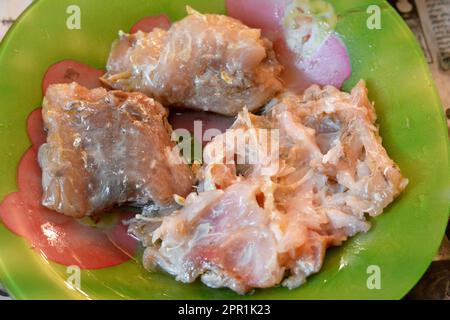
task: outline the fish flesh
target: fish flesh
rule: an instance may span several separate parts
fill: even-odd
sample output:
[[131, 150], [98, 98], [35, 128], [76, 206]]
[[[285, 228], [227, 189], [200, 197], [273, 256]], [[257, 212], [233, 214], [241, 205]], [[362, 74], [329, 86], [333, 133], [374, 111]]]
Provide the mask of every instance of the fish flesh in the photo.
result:
[[173, 195], [185, 196], [192, 190], [193, 178], [190, 168], [180, 155], [171, 136], [172, 130], [167, 120], [168, 114], [166, 109], [155, 100], [140, 93], [130, 93], [119, 91], [108, 91], [102, 88], [90, 90], [75, 83], [50, 85], [44, 98], [42, 114], [47, 136], [46, 143], [39, 148], [39, 161], [42, 171], [43, 198], [41, 203], [46, 207], [77, 218], [102, 212], [114, 206], [127, 203], [141, 206], [151, 202], [163, 206], [173, 204]]
[[139, 31], [134, 34], [120, 33], [119, 39], [113, 44], [107, 66], [107, 74], [101, 78], [103, 82], [113, 88], [128, 91], [140, 91], [156, 99], [166, 106], [173, 106], [213, 112], [226, 115], [234, 116], [245, 107], [252, 112], [260, 108], [284, 87], [279, 79], [282, 68], [276, 59], [271, 42], [262, 36], [260, 30], [247, 27], [238, 20], [222, 15], [208, 14], [204, 15], [188, 8], [188, 16], [172, 25], [169, 30], [157, 28], [148, 33]]
[[[289, 288], [295, 288], [303, 284], [308, 276], [320, 270], [328, 247], [338, 245], [355, 234], [368, 231], [370, 227], [365, 215], [377, 216], [398, 196], [408, 183], [382, 145], [376, 124], [376, 113], [368, 98], [365, 83], [361, 80], [349, 94], [330, 86], [320, 87], [314, 84], [301, 95], [287, 92], [275, 98], [266, 106], [263, 115], [254, 115], [246, 110], [242, 111], [230, 130], [214, 138], [204, 149], [204, 160], [198, 192], [191, 193], [186, 199], [183, 207], [174, 213], [161, 218], [159, 227], [154, 227], [145, 244], [144, 265], [149, 269], [161, 268], [183, 282], [192, 282], [198, 278], [212, 288], [227, 287], [241, 294], [247, 293], [255, 288], [266, 288], [281, 284]], [[237, 146], [239, 137], [243, 147]]]

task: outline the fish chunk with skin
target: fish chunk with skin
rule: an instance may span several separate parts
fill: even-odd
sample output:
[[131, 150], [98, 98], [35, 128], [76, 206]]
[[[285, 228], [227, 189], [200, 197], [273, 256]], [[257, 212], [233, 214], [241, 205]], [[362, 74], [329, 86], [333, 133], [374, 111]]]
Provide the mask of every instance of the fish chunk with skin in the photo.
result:
[[[375, 124], [376, 112], [368, 99], [365, 85], [362, 80], [350, 93], [341, 92], [333, 87], [312, 86], [301, 96], [290, 93], [283, 94], [270, 103], [262, 116], [253, 115], [244, 109], [230, 131], [214, 138], [204, 149], [204, 165], [198, 193], [191, 193], [182, 208], [174, 214], [161, 218], [162, 224], [153, 230], [144, 255], [144, 264], [148, 269], [161, 268], [183, 282], [191, 282], [198, 278], [211, 287], [227, 287], [242, 294], [257, 288], [265, 288], [281, 284], [289, 288], [295, 288], [303, 284], [308, 276], [320, 270], [328, 247], [340, 245], [348, 238], [360, 232], [366, 232], [371, 228], [364, 215], [377, 215], [402, 192], [408, 183], [383, 147]], [[252, 154], [263, 152], [257, 163], [239, 163], [238, 158], [251, 159], [243, 156], [239, 152]], [[265, 130], [276, 132], [277, 139], [269, 139], [271, 145], [268, 149], [261, 133]], [[247, 142], [246, 148], [234, 148], [237, 135]]]
[[235, 115], [245, 107], [251, 111], [257, 110], [284, 88], [279, 79], [282, 69], [276, 58], [270, 41], [262, 37], [259, 29], [249, 28], [237, 20], [223, 15], [201, 14], [188, 7], [188, 16], [172, 25], [168, 31], [156, 28], [151, 33], [120, 34], [120, 38], [113, 45], [107, 65], [107, 73], [101, 80], [112, 88], [128, 91], [140, 91], [158, 100], [164, 105], [203, 110], [231, 116]]
[[135, 205], [144, 205], [151, 202], [164, 206], [172, 204], [174, 194], [185, 196], [192, 190], [193, 178], [189, 167], [180, 156], [171, 137], [172, 130], [167, 120], [167, 111], [155, 100], [139, 93], [128, 93], [120, 91], [107, 91], [102, 88], [90, 90], [75, 83], [50, 85], [45, 95], [42, 113], [48, 140], [39, 149], [39, 162], [42, 169], [43, 198], [42, 205], [69, 216], [78, 217], [100, 213], [114, 206], [129, 203]]

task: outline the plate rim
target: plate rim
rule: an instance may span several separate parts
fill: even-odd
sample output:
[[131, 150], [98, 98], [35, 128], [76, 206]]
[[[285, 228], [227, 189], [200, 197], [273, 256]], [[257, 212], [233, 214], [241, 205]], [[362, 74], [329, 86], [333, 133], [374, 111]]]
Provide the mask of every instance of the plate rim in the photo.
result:
[[[430, 69], [429, 69], [417, 40], [407, 25], [395, 9], [385, 0], [382, 1], [389, 6], [391, 11], [395, 12], [395, 17], [403, 26], [413, 36], [416, 49], [420, 50], [422, 63], [426, 65], [426, 75], [432, 85], [432, 89], [440, 107], [441, 121], [443, 128], [447, 132], [447, 125], [445, 119], [444, 111], [442, 107], [442, 101], [438, 91]], [[21, 23], [28, 13], [34, 9], [38, 3], [45, 1], [43, 0], [34, 0], [19, 16], [14, 24], [9, 28], [0, 44], [0, 55], [1, 55], [10, 38], [12, 37], [15, 30]], [[0, 282], [12, 297], [19, 296], [26, 299], [26, 294], [18, 294], [15, 290], [11, 290], [9, 286], [5, 284], [4, 279], [0, 278]], [[446, 155], [449, 166], [447, 173], [450, 173], [450, 142], [448, 139], [443, 143], [446, 147]], [[448, 217], [450, 217], [450, 200], [449, 198], [447, 209]], [[5, 270], [1, 270], [0, 275], [1, 276], [7, 277]], [[3, 264], [0, 262], [0, 269], [3, 269]], [[13, 235], [23, 240], [24, 239], [14, 234]], [[426, 272], [427, 268], [423, 271], [422, 276]], [[445, 235], [445, 226], [442, 231]], [[411, 285], [411, 289], [416, 284], [415, 283]], [[65, 298], [70, 297], [68, 293]], [[431, 260], [428, 266], [433, 262]]]

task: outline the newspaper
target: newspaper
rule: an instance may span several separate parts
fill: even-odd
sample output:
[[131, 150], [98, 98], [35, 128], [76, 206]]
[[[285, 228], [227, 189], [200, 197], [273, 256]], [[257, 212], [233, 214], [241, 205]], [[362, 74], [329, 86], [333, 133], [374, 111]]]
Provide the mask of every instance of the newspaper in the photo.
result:
[[411, 29], [416, 36], [423, 50], [439, 92], [447, 118], [447, 122], [449, 129], [449, 138], [450, 136], [450, 0], [390, 0], [389, 2], [394, 6]]
[[450, 0], [418, 0], [417, 4], [419, 11], [422, 24], [428, 39], [433, 60], [429, 65], [438, 88], [444, 107], [447, 119], [447, 123], [450, 128]]
[[14, 23], [17, 18], [23, 11], [33, 0], [0, 0], [0, 40], [3, 38], [10, 26]]

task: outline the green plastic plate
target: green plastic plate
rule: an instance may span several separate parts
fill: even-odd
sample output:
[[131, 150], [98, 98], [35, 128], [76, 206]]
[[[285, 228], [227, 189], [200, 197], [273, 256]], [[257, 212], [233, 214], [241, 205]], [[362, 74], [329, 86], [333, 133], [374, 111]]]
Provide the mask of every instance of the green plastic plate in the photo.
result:
[[[309, 279], [305, 285], [297, 289], [275, 288], [260, 290], [249, 296], [240, 296], [227, 289], [209, 289], [200, 283], [180, 284], [164, 273], [148, 273], [136, 262], [130, 261], [115, 267], [98, 270], [83, 270], [81, 274], [81, 290], [73, 290], [67, 284], [66, 267], [46, 260], [30, 248], [26, 241], [12, 233], [0, 223], [0, 279], [12, 296], [19, 299], [300, 299], [398, 299], [404, 296], [420, 278], [437, 252], [448, 219], [450, 192], [450, 177], [447, 132], [440, 101], [422, 52], [413, 35], [398, 15], [384, 0], [336, 0], [332, 2], [338, 15], [337, 28], [349, 50], [353, 72], [344, 87], [347, 91], [361, 78], [366, 79], [371, 99], [375, 102], [384, 145], [410, 182], [406, 191], [379, 217], [373, 220], [373, 228], [369, 233], [356, 236], [341, 247], [329, 250], [322, 271]], [[75, 59], [98, 68], [104, 68], [112, 41], [116, 38], [118, 30], [127, 30], [142, 17], [166, 13], [173, 21], [184, 17], [187, 3], [201, 12], [225, 13], [224, 0], [115, 0], [103, 1], [81, 0], [40, 0], [34, 2], [7, 34], [0, 47], [0, 199], [16, 189], [15, 177], [18, 161], [30, 144], [26, 133], [25, 122], [29, 112], [42, 103], [41, 80], [49, 65], [64, 59]], [[81, 8], [81, 30], [70, 30], [66, 27], [67, 7], [74, 4]], [[378, 4], [381, 9], [381, 29], [369, 30], [366, 25], [368, 5]], [[381, 289], [371, 289], [367, 284], [372, 271], [371, 266], [379, 266]]]

